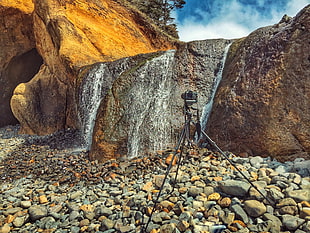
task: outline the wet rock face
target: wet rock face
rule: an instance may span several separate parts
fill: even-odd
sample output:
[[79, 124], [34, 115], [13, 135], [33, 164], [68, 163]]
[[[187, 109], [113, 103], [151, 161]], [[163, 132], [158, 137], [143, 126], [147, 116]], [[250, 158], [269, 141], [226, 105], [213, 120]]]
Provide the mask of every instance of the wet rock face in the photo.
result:
[[16, 124], [17, 120], [13, 115], [10, 106], [10, 99], [13, 93], [14, 88], [20, 83], [29, 81], [38, 70], [42, 63], [42, 59], [35, 48], [34, 36], [32, 26], [32, 19], [31, 12], [33, 9], [33, 4], [29, 4], [9, 3], [3, 0], [0, 7], [0, 29], [1, 33], [0, 40], [0, 84], [1, 88], [0, 95], [0, 106], [1, 112], [0, 123], [0, 127], [10, 124]]
[[308, 6], [292, 20], [257, 30], [244, 39], [234, 43], [228, 57], [222, 82], [217, 94], [212, 114], [208, 124], [208, 134], [224, 149], [230, 150], [236, 153], [245, 152], [256, 155], [270, 155], [280, 160], [292, 160], [297, 157], [304, 157], [309, 159], [310, 143], [309, 99], [310, 95], [309, 42], [309, 29], [310, 7]]
[[[184, 102], [180, 95], [187, 90], [192, 90], [199, 93], [198, 104], [201, 108], [208, 102], [216, 75], [223, 59], [224, 48], [231, 42], [227, 40], [207, 40], [189, 43], [182, 46], [176, 51], [173, 50], [162, 53], [144, 55], [131, 58], [130, 66], [127, 66], [115, 80], [112, 87], [103, 100], [99, 108], [93, 135], [93, 142], [90, 154], [91, 159], [96, 159], [100, 161], [121, 156], [133, 157], [169, 147], [174, 147], [184, 124], [183, 106]], [[95, 68], [94, 71], [99, 72]]]

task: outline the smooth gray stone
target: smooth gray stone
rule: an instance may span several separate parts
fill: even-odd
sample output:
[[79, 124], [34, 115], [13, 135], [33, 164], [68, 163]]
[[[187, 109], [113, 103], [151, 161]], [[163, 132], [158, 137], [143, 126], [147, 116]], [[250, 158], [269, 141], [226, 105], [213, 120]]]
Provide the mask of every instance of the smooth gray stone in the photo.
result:
[[233, 180], [227, 180], [225, 181], [219, 182], [219, 186], [221, 190], [225, 193], [230, 195], [242, 197], [247, 195], [250, 187], [251, 185], [248, 183], [243, 181]]
[[4, 211], [3, 213], [5, 216], [9, 215], [13, 215], [18, 212], [24, 210], [20, 207], [16, 207], [14, 208], [10, 208]]
[[255, 157], [251, 157], [249, 160], [250, 164], [254, 167], [256, 168], [260, 168], [261, 164], [265, 161], [264, 160], [262, 157], [256, 156]]
[[73, 227], [70, 227], [70, 232], [75, 233], [79, 233], [80, 231], [80, 227], [75, 226], [71, 226]]
[[263, 203], [256, 200], [246, 200], [244, 203], [244, 208], [246, 212], [247, 212], [249, 216], [257, 218], [258, 217], [264, 214], [266, 211], [267, 210], [265, 205]]
[[113, 211], [111, 209], [104, 206], [100, 206], [95, 209], [95, 214], [97, 217], [100, 216], [104, 216], [108, 217], [113, 214]]
[[278, 201], [284, 198], [285, 196], [282, 192], [277, 189], [273, 188], [271, 188], [268, 192], [267, 198], [268, 197], [272, 200]]
[[69, 220], [72, 221], [78, 218], [79, 218], [80, 221], [81, 217], [81, 216], [79, 212], [77, 211], [72, 211], [69, 216]]
[[189, 187], [188, 191], [188, 195], [195, 197], [201, 193], [203, 193], [204, 189], [199, 187], [194, 186], [190, 186], [192, 187]]
[[35, 205], [31, 206], [28, 210], [29, 215], [32, 221], [35, 221], [47, 216], [48, 212], [46, 206], [40, 205]]
[[280, 232], [280, 229], [282, 225], [282, 223], [280, 219], [272, 214], [269, 213], [265, 213], [263, 216], [263, 220], [267, 221], [271, 221], [272, 223], [271, 228], [270, 228], [272, 233]]
[[99, 229], [102, 231], [108, 230], [113, 228], [115, 224], [115, 223], [114, 221], [107, 218], [107, 219], [102, 220], [101, 225]]
[[230, 206], [231, 211], [233, 211], [234, 212], [236, 217], [234, 218], [241, 220], [245, 223], [249, 223], [249, 219], [247, 214], [241, 206], [237, 204]]
[[22, 208], [27, 208], [31, 207], [32, 204], [31, 201], [21, 201], [20, 205], [21, 205]]
[[27, 216], [16, 217], [13, 222], [14, 227], [20, 228], [21, 227], [26, 223], [29, 217], [29, 215], [25, 215]]
[[305, 220], [297, 217], [298, 216], [294, 216], [287, 214], [283, 215], [282, 216], [282, 222], [283, 224], [288, 230], [293, 231], [294, 231], [299, 227], [305, 222]]

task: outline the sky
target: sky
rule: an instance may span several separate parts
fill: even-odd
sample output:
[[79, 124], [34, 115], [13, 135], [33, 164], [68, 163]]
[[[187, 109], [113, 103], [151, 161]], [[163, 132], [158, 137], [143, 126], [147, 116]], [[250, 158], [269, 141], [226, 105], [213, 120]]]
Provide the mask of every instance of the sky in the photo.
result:
[[239, 38], [246, 36], [258, 28], [271, 25], [278, 23], [285, 14], [292, 17], [296, 15], [301, 9], [310, 4], [310, 0], [185, 0], [186, 2], [183, 8], [176, 10], [173, 16], [176, 20], [177, 28], [179, 32], [180, 40], [188, 42], [188, 41], [209, 39], [222, 38], [228, 39]]

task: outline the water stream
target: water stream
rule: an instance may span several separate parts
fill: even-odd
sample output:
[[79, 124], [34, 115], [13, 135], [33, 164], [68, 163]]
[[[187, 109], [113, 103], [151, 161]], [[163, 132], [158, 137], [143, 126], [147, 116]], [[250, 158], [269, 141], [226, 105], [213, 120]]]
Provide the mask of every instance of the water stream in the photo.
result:
[[81, 149], [89, 150], [92, 142], [92, 138], [93, 130], [95, 123], [97, 112], [100, 105], [102, 99], [111, 87], [115, 78], [117, 77], [128, 68], [128, 58], [124, 58], [112, 63], [100, 63], [94, 64], [91, 70], [87, 74], [84, 78], [81, 84], [79, 94], [79, 116], [81, 127], [81, 134], [82, 140], [81, 145]]
[[136, 79], [128, 96], [128, 101], [130, 105], [128, 109], [128, 119], [129, 123], [128, 136], [128, 157], [137, 157], [143, 151], [155, 151], [167, 148], [167, 139], [170, 139], [171, 125], [169, 120], [171, 113], [169, 106], [171, 93], [173, 86], [172, 78], [174, 57], [175, 51], [171, 50], [164, 53], [164, 54], [149, 61], [138, 70]]
[[210, 113], [211, 113], [215, 95], [222, 78], [223, 71], [226, 59], [229, 49], [232, 43], [230, 43], [225, 47], [219, 69], [215, 78], [211, 92], [210, 98], [209, 99], [205, 106], [203, 107], [201, 119], [201, 125], [203, 130], [204, 130], [207, 124]]
[[92, 134], [97, 112], [101, 100], [103, 95], [102, 90], [103, 89], [104, 73], [106, 68], [106, 64], [101, 63], [91, 72], [85, 77], [81, 86], [79, 106], [80, 110], [79, 115], [81, 123], [81, 129], [82, 143], [81, 147], [84, 149], [89, 150], [91, 143], [92, 138]]
[[[127, 157], [131, 158], [136, 157], [146, 152], [153, 152], [173, 147], [171, 138], [175, 139], [174, 122], [172, 123], [176, 113], [172, 105], [176, 103], [175, 90], [180, 83], [175, 81], [176, 68], [175, 52], [173, 49], [162, 54], [147, 61], [135, 70], [131, 58], [124, 59], [111, 63], [96, 63], [84, 78], [81, 85], [79, 95], [79, 114], [81, 125], [81, 131], [83, 142], [81, 147], [89, 151], [91, 145], [94, 126], [98, 109], [102, 99], [111, 87], [115, 79], [122, 74], [130, 74], [133, 80], [126, 84], [129, 91], [126, 92], [126, 101], [124, 101], [123, 111], [123, 115], [119, 122], [120, 127], [124, 127], [124, 134], [126, 134], [127, 142]], [[220, 63], [216, 63], [213, 65], [220, 64], [219, 69], [213, 83], [209, 100], [202, 110], [202, 125], [204, 130], [211, 111], [215, 94], [221, 80], [225, 61], [230, 45], [225, 47]], [[120, 139], [126, 135], [119, 135]], [[126, 76], [122, 77], [126, 80]]]

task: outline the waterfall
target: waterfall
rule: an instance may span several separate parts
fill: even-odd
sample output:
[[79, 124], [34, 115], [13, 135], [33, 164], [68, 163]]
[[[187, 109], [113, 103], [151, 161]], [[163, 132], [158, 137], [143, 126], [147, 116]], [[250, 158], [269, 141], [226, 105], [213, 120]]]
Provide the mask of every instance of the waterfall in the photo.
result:
[[147, 62], [137, 71], [137, 76], [129, 94], [128, 95], [128, 101], [130, 104], [127, 111], [129, 124], [128, 135], [128, 157], [136, 157], [144, 151], [153, 151], [166, 149], [167, 145], [167, 138], [171, 138], [171, 125], [169, 120], [171, 113], [169, 106], [171, 94], [173, 87], [172, 75], [173, 73], [174, 49], [166, 52], [162, 55], [152, 59]]
[[[132, 83], [130, 90], [126, 95], [128, 105], [123, 107], [126, 109], [125, 117], [129, 128], [126, 130], [128, 135], [128, 157], [137, 157], [141, 151], [146, 150], [153, 151], [160, 150], [167, 147], [166, 139], [170, 137], [171, 130], [171, 126], [169, 122], [169, 116], [171, 113], [169, 110], [170, 97], [172, 88], [172, 67], [175, 51], [171, 50], [166, 52], [159, 56], [147, 61], [135, 72], [135, 79]], [[79, 96], [79, 115], [81, 126], [82, 149], [89, 150], [91, 145], [93, 130], [96, 119], [97, 112], [102, 99], [111, 87], [114, 80], [124, 72], [130, 70], [135, 58], [126, 58], [110, 63], [99, 63], [94, 65], [84, 77], [80, 87]]]
[[222, 59], [220, 65], [219, 70], [214, 80], [213, 86], [211, 92], [211, 94], [208, 101], [204, 107], [203, 106], [201, 121], [202, 129], [205, 129], [209, 117], [211, 112], [214, 100], [215, 95], [220, 82], [222, 78], [223, 71], [226, 59], [230, 46], [233, 43], [231, 43], [227, 45], [224, 50]]
[[[175, 50], [126, 58], [111, 62], [93, 64], [88, 70], [81, 83], [79, 93], [79, 115], [81, 124], [82, 144], [83, 148], [89, 150], [91, 145], [93, 130], [101, 100], [106, 96], [108, 100], [116, 98], [119, 107], [116, 112], [103, 119], [104, 122], [115, 122], [111, 127], [103, 130], [109, 134], [105, 139], [109, 143], [119, 146], [121, 153], [126, 153], [124, 150], [127, 146], [127, 158], [134, 158], [146, 153], [171, 148], [175, 145], [176, 130], [182, 122], [183, 118], [180, 108], [180, 92], [194, 85], [200, 93], [204, 93], [202, 103], [207, 103], [202, 112], [203, 127], [207, 122], [217, 88], [220, 82], [229, 45], [223, 50], [225, 41], [221, 42], [217, 50], [211, 50], [217, 41], [208, 41], [204, 43], [191, 44], [191, 51], [184, 50], [176, 54]], [[113, 95], [106, 95], [113, 85]], [[214, 78], [214, 67], [220, 67]], [[201, 52], [201, 56], [191, 57], [197, 52]], [[188, 78], [190, 72], [196, 79]], [[208, 90], [208, 95], [204, 94]]]
[[104, 72], [106, 69], [106, 64], [101, 63], [86, 76], [83, 81], [80, 88], [79, 107], [80, 108], [79, 115], [81, 123], [82, 148], [88, 150], [90, 149], [92, 137], [93, 130], [97, 112], [103, 95], [102, 91], [103, 87], [104, 79]]

